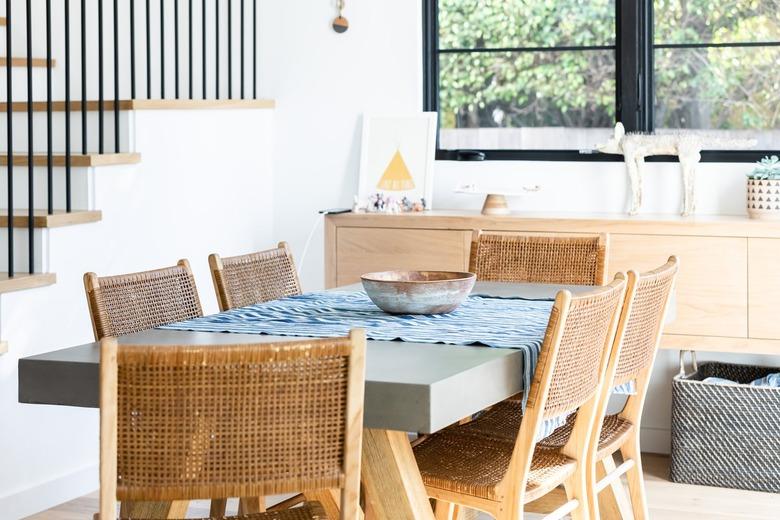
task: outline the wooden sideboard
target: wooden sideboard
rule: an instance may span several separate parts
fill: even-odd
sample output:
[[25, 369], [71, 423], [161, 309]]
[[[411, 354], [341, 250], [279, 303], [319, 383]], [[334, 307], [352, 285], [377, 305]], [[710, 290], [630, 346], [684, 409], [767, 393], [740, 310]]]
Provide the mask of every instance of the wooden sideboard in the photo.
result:
[[325, 228], [325, 274], [327, 287], [356, 283], [362, 273], [392, 269], [467, 270], [471, 237], [474, 229], [536, 233], [589, 234], [606, 232], [610, 234], [608, 266], [610, 273], [632, 269], [643, 271], [662, 265], [671, 254], [677, 255], [681, 262], [676, 295], [676, 320], [666, 328], [662, 344], [663, 348], [780, 355], [780, 222], [754, 221], [740, 217], [701, 217], [651, 216], [629, 217], [619, 215], [577, 214], [515, 214], [507, 216], [484, 216], [476, 212], [433, 211], [417, 214], [344, 214], [327, 216]]

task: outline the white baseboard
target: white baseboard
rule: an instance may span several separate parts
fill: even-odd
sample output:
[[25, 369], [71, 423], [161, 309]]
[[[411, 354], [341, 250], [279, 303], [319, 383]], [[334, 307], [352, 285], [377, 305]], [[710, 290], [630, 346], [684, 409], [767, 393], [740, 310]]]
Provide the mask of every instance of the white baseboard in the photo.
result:
[[11, 493], [0, 497], [0, 517], [4, 520], [18, 520], [90, 493], [98, 489], [98, 465], [92, 465], [71, 473], [42, 483], [38, 485]]
[[670, 429], [642, 427], [640, 431], [640, 439], [642, 451], [647, 453], [668, 454], [670, 453], [671, 443], [671, 433]]

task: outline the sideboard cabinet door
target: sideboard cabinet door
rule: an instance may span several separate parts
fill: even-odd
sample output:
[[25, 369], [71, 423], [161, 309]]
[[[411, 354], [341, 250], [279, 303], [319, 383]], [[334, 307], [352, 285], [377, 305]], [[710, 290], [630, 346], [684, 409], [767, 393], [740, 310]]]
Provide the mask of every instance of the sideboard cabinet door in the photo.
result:
[[754, 239], [749, 239], [748, 258], [749, 288], [749, 330], [751, 338], [770, 339], [780, 339], [780, 239]]
[[747, 238], [684, 236], [629, 235], [611, 235], [609, 269], [613, 273], [630, 269], [645, 271], [661, 266], [672, 253], [680, 258], [680, 265], [676, 293], [676, 320], [665, 328], [665, 333], [698, 336], [713, 336], [745, 338], [748, 332], [747, 309]]
[[370, 272], [390, 270], [436, 270], [465, 271], [468, 267], [471, 231], [456, 230], [401, 229], [381, 228], [340, 227], [336, 228], [336, 285], [341, 286], [358, 282], [362, 274]]

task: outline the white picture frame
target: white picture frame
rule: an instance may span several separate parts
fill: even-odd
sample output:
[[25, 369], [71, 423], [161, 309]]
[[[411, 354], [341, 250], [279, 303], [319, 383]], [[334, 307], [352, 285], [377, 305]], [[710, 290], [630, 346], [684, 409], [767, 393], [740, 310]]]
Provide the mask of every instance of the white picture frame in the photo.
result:
[[[392, 115], [368, 114], [363, 115], [358, 197], [360, 204], [367, 204], [369, 197], [377, 193], [390, 197], [399, 202], [404, 196], [414, 203], [424, 198], [426, 209], [432, 209], [433, 179], [438, 114], [434, 112], [420, 112], [411, 114], [396, 114]], [[394, 189], [383, 189], [378, 186], [390, 168], [390, 162], [398, 160], [396, 155], [398, 151], [404, 163], [401, 169], [407, 171], [414, 185], [412, 189], [403, 189], [403, 183], [395, 183]], [[388, 186], [386, 178], [383, 183]]]

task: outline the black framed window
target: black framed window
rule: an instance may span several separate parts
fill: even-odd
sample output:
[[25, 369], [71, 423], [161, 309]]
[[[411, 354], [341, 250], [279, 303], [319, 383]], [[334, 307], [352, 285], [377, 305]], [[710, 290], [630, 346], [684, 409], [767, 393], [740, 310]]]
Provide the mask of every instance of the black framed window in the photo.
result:
[[438, 159], [468, 158], [462, 151], [481, 150], [488, 159], [597, 160], [623, 160], [619, 157], [592, 152], [596, 145], [607, 140], [616, 121], [622, 121], [629, 131], [700, 131], [712, 135], [757, 138], [760, 150], [704, 152], [704, 161], [754, 161], [780, 147], [780, 77], [776, 72], [780, 63], [780, 13], [774, 0], [424, 0], [424, 109], [439, 112]]

